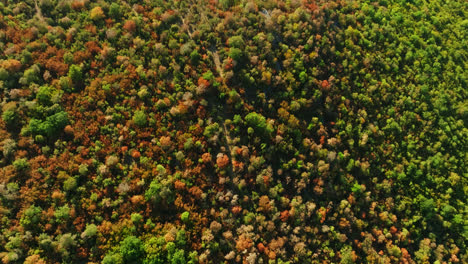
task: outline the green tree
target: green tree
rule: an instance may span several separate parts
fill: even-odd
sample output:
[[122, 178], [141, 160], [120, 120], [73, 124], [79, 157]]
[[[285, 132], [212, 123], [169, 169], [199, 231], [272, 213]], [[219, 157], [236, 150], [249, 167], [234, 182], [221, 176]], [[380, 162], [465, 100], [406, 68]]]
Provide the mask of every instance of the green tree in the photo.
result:
[[273, 127], [272, 129], [271, 125], [267, 124], [266, 120], [264, 116], [255, 112], [250, 112], [245, 118], [247, 125], [251, 127], [256, 131], [263, 134], [264, 135], [270, 135], [273, 131]]
[[140, 110], [139, 110], [137, 111], [136, 111], [133, 117], [133, 121], [137, 126], [142, 127], [146, 126], [147, 122], [147, 118], [145, 112]]
[[11, 109], [4, 111], [2, 114], [2, 118], [6, 124], [7, 126], [12, 127], [18, 124], [19, 118], [19, 116], [17, 112], [13, 109]]
[[28, 158], [22, 158], [15, 160], [13, 163], [14, 168], [19, 172], [23, 172], [29, 169], [30, 165], [27, 159]]
[[244, 54], [242, 50], [238, 48], [232, 47], [229, 50], [229, 57], [230, 57], [236, 61], [238, 61], [242, 60]]
[[151, 201], [155, 204], [159, 204], [162, 202], [166, 202], [164, 203], [170, 204], [175, 200], [175, 196], [174, 192], [172, 188], [172, 183], [168, 182], [163, 183], [156, 179], [151, 182], [149, 187], [147, 191], [145, 193], [145, 197], [147, 201]]
[[187, 211], [183, 212], [181, 215], [181, 219], [184, 223], [188, 223], [190, 219], [190, 213]]
[[234, 36], [230, 38], [229, 38], [228, 42], [230, 47], [241, 49], [243, 49], [245, 45], [245, 43], [242, 37], [243, 36]]
[[122, 255], [117, 253], [111, 253], [106, 255], [105, 255], [103, 259], [102, 264], [123, 264], [124, 262], [122, 258]]
[[134, 236], [127, 236], [120, 244], [120, 246], [119, 251], [122, 256], [125, 263], [140, 263], [144, 255], [144, 250], [142, 241], [138, 238]]
[[64, 206], [59, 207], [54, 213], [55, 218], [58, 223], [61, 223], [68, 220], [70, 217], [70, 209], [68, 205], [64, 205]]
[[46, 106], [51, 105], [52, 102], [51, 101], [53, 94], [55, 91], [55, 89], [49, 86], [41, 86], [39, 89], [37, 95], [36, 93], [36, 98], [39, 103]]
[[72, 81], [72, 82], [76, 84], [82, 82], [83, 78], [82, 68], [79, 66], [74, 64], [72, 65], [71, 65], [69, 69], [68, 76]]
[[115, 19], [116, 19], [120, 18], [121, 14], [120, 9], [121, 11], [121, 9], [120, 5], [114, 2], [110, 5], [109, 10], [109, 16]]
[[193, 50], [190, 54], [190, 59], [191, 61], [194, 65], [198, 65], [202, 57], [201, 56], [198, 52], [197, 50]]
[[20, 219], [20, 225], [29, 230], [36, 228], [37, 228], [40, 221], [41, 220], [42, 208], [32, 205], [27, 209], [25, 210], [21, 218]]
[[64, 128], [69, 122], [68, 116], [67, 112], [61, 111], [47, 117], [45, 121], [34, 118], [30, 119], [29, 123], [27, 128], [26, 128], [24, 133], [28, 134], [37, 135], [42, 135], [51, 138], [57, 137], [58, 135]]
[[82, 238], [84, 239], [88, 239], [94, 237], [98, 234], [98, 229], [96, 225], [94, 224], [89, 224], [85, 227], [87, 228], [82, 232], [81, 237]]

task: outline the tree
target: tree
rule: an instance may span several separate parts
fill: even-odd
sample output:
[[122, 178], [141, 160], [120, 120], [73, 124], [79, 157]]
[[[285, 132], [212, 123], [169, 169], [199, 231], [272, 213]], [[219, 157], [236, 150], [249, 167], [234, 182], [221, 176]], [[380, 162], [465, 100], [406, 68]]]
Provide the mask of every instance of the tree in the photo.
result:
[[188, 223], [190, 219], [189, 216], [190, 218], [190, 213], [187, 211], [183, 212], [181, 215], [181, 219], [184, 223]]
[[245, 45], [244, 41], [242, 37], [243, 36], [234, 36], [230, 38], [229, 38], [228, 42], [230, 47], [241, 49], [243, 49]]
[[241, 61], [244, 55], [244, 53], [241, 49], [233, 47], [232, 46], [229, 50], [229, 57], [236, 61]]
[[264, 116], [255, 112], [252, 112], [247, 115], [246, 114], [245, 120], [248, 126], [252, 127], [254, 130], [265, 135], [270, 135], [273, 131], [273, 127], [272, 129], [271, 125], [267, 124], [266, 120]]
[[18, 172], [23, 172], [29, 169], [30, 165], [27, 159], [25, 158], [21, 158], [16, 160], [13, 162], [13, 165]]
[[38, 228], [39, 221], [41, 220], [42, 208], [32, 205], [29, 208], [24, 211], [23, 215], [20, 220], [20, 222], [21, 226], [22, 226], [28, 230], [35, 229], [33, 228]]
[[68, 76], [72, 81], [73, 83], [77, 84], [82, 82], [83, 81], [83, 77], [82, 68], [79, 66], [74, 64], [72, 65], [71, 65], [69, 69]]
[[17, 112], [13, 109], [11, 109], [4, 111], [2, 114], [2, 118], [6, 124], [7, 126], [12, 127], [18, 124], [19, 118], [19, 116]]
[[133, 121], [137, 126], [142, 127], [146, 126], [147, 122], [147, 118], [145, 112], [140, 110], [139, 110], [137, 111], [136, 111], [133, 117]]
[[112, 254], [107, 254], [103, 259], [102, 264], [123, 264], [124, 262], [122, 258], [122, 255], [117, 253], [110, 253]]
[[109, 10], [109, 16], [110, 16], [115, 19], [116, 19], [120, 18], [121, 14], [120, 9], [121, 9], [120, 5], [114, 2], [110, 5]]
[[86, 239], [88, 239], [96, 236], [98, 232], [98, 229], [96, 225], [94, 224], [88, 224], [86, 227], [85, 231], [82, 232], [81, 237], [81, 238]]
[[41, 86], [39, 89], [37, 95], [36, 93], [36, 98], [39, 103], [43, 105], [48, 106], [52, 103], [51, 100], [54, 92], [56, 92], [55, 89], [49, 86]]
[[98, 7], [94, 7], [90, 12], [90, 18], [95, 21], [103, 19], [105, 16], [103, 11], [101, 7], [97, 6]]
[[202, 57], [201, 56], [198, 52], [197, 50], [193, 50], [190, 54], [190, 59], [191, 61], [195, 66], [198, 65]]
[[61, 111], [47, 117], [45, 121], [34, 118], [31, 118], [27, 127], [24, 132], [26, 134], [39, 135], [46, 136], [50, 138], [54, 138], [58, 136], [58, 135], [65, 127], [69, 122], [68, 116], [67, 112]]
[[142, 258], [144, 254], [144, 250], [142, 241], [138, 238], [134, 236], [127, 236], [120, 244], [120, 246], [119, 251], [122, 256], [125, 263], [140, 263]]
[[173, 189], [172, 183], [168, 182], [169, 181], [160, 182], [160, 181], [156, 179], [151, 182], [149, 187], [147, 191], [145, 193], [145, 197], [147, 201], [151, 201], [155, 204], [159, 204], [162, 202], [166, 202], [164, 203], [171, 204], [175, 199], [175, 195]]

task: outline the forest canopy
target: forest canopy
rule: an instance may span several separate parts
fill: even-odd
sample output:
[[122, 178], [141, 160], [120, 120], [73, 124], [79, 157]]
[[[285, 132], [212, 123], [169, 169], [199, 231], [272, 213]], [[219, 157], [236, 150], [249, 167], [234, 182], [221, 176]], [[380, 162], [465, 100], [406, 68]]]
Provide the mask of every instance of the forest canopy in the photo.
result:
[[5, 263], [145, 263], [291, 263], [468, 263], [468, 128], [468, 73], [468, 1], [459, 0], [447, 1], [293, 0], [287, 1], [265, 0], [115, 0], [4, 0], [0, 2], [0, 262]]

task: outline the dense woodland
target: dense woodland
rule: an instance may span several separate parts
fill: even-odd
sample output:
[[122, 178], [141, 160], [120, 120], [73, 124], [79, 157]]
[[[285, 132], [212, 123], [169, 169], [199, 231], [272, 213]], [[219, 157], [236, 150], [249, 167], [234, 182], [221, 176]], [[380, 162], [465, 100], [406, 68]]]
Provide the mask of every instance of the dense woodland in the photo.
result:
[[0, 258], [3, 263], [102, 263], [107, 264], [210, 263], [468, 263], [468, 171], [468, 98], [468, 1], [384, 0], [290, 0], [286, 1], [266, 0], [97, 0], [1, 0], [0, 7]]

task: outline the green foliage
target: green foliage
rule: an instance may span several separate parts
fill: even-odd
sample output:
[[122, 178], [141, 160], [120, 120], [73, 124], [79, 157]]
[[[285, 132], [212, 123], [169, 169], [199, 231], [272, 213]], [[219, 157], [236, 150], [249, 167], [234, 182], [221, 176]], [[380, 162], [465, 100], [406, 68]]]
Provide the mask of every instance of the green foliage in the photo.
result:
[[63, 129], [69, 122], [68, 113], [63, 111], [61, 111], [45, 118], [45, 120], [40, 120], [33, 117], [29, 122], [28, 126], [24, 132], [25, 134], [38, 135], [46, 136], [50, 138], [57, 137]]
[[190, 58], [191, 62], [195, 65], [198, 65], [199, 64], [202, 57], [201, 56], [198, 52], [197, 50], [193, 50], [190, 54]]
[[109, 16], [115, 19], [119, 19], [121, 15], [121, 9], [120, 5], [114, 2], [113, 1], [109, 7]]
[[183, 264], [187, 263], [185, 256], [185, 251], [182, 249], [178, 249], [173, 253], [169, 255], [170, 263], [173, 264]]
[[20, 225], [29, 230], [39, 227], [36, 225], [38, 225], [41, 219], [42, 209], [39, 207], [32, 205], [27, 209], [25, 210], [21, 218], [20, 219]]
[[241, 61], [244, 55], [243, 51], [240, 49], [239, 48], [231, 47], [229, 50], [229, 57], [236, 61]]
[[214, 74], [209, 70], [203, 74], [202, 77], [206, 80], [211, 81], [209, 82], [213, 82], [215, 78]]
[[2, 118], [4, 122], [5, 122], [7, 126], [14, 126], [17, 124], [18, 124], [19, 119], [19, 115], [18, 114], [14, 109], [9, 109], [11, 110], [7, 110], [2, 113]]
[[266, 120], [264, 116], [255, 112], [251, 112], [245, 116], [245, 120], [248, 126], [253, 128], [256, 131], [264, 135], [269, 135], [273, 133], [273, 129], [271, 125], [267, 124]]
[[131, 215], [131, 219], [132, 221], [135, 225], [141, 223], [143, 219], [143, 217], [138, 213], [132, 213]]
[[243, 49], [245, 45], [245, 43], [242, 37], [243, 36], [234, 36], [230, 38], [229, 38], [228, 42], [230, 47], [241, 49]]
[[361, 194], [362, 192], [362, 186], [359, 184], [357, 183], [353, 183], [355, 184], [351, 187], [351, 191], [356, 194]]
[[87, 175], [89, 171], [88, 166], [87, 164], [81, 164], [79, 165], [79, 169], [78, 171], [80, 175], [85, 176]]
[[86, 228], [81, 235], [82, 238], [87, 239], [95, 237], [98, 233], [98, 229], [96, 225], [94, 224], [88, 224], [86, 227]]
[[215, 122], [215, 123], [209, 125], [205, 127], [203, 135], [206, 137], [211, 137], [219, 132], [220, 127], [218, 123]]
[[41, 86], [38, 91], [36, 98], [39, 103], [43, 105], [48, 106], [52, 104], [52, 101], [51, 101], [54, 94], [55, 93], [57, 93], [57, 91], [53, 88], [49, 86]]
[[79, 66], [74, 64], [69, 67], [68, 77], [69, 77], [74, 84], [82, 82], [83, 78], [82, 68]]
[[[74, 59], [73, 54], [70, 52], [68, 52], [64, 54], [63, 57], [65, 63], [71, 65], [73, 63]], [[63, 77], [65, 77], [64, 75]]]
[[352, 255], [352, 248], [349, 246], [345, 246], [340, 250], [341, 258], [340, 263], [343, 264], [350, 264], [355, 263], [355, 262]]
[[56, 221], [60, 223], [65, 221], [69, 219], [70, 217], [70, 208], [67, 206], [69, 205], [65, 205], [60, 207], [54, 212], [54, 216], [56, 219]]
[[43, 0], [0, 3], [0, 113], [0, 257], [4, 263], [196, 263], [445, 263], [467, 263], [468, 217], [466, 206], [468, 183], [466, 168], [468, 128], [466, 45], [468, 22], [466, 1], [263, 1], [220, 0], [216, 1], [97, 1]]
[[190, 213], [186, 211], [181, 214], [181, 218], [182, 222], [187, 223], [188, 223], [190, 219], [189, 216], [190, 218]]
[[14, 168], [19, 172], [23, 172], [29, 169], [30, 167], [30, 165], [27, 158], [22, 158], [15, 160], [13, 163]]
[[436, 205], [433, 199], [432, 198], [430, 199], [423, 198], [422, 202], [420, 204], [421, 211], [422, 211], [424, 215], [428, 218], [430, 218], [434, 215], [436, 207]]
[[70, 177], [64, 181], [63, 185], [63, 189], [66, 191], [70, 191], [74, 190], [77, 186], [77, 181], [74, 177]]
[[112, 253], [105, 255], [102, 261], [102, 264], [124, 264], [124, 261], [121, 254], [115, 253]]
[[119, 253], [120, 253], [124, 261], [124, 263], [137, 263], [141, 261], [144, 255], [144, 253], [143, 242], [138, 238], [134, 236], [127, 236], [120, 244]]
[[24, 71], [23, 77], [19, 80], [20, 83], [26, 85], [28, 85], [32, 83], [38, 83], [40, 80], [39, 76], [40, 72], [40, 68], [36, 65], [33, 65], [32, 67]]
[[133, 121], [137, 126], [141, 127], [145, 127], [147, 123], [147, 119], [146, 115], [144, 111], [139, 110], [137, 111], [136, 111], [133, 117]]
[[146, 257], [143, 263], [146, 264], [162, 264], [166, 263], [166, 253], [163, 248], [166, 243], [164, 237], [156, 237], [152, 236], [145, 244], [144, 247], [146, 255]]
[[175, 195], [173, 189], [172, 184], [168, 182], [160, 182], [159, 180], [155, 179], [150, 184], [149, 188], [146, 190], [145, 195], [146, 200], [151, 202], [157, 205], [163, 203], [167, 204], [171, 204], [173, 203], [175, 199]]

